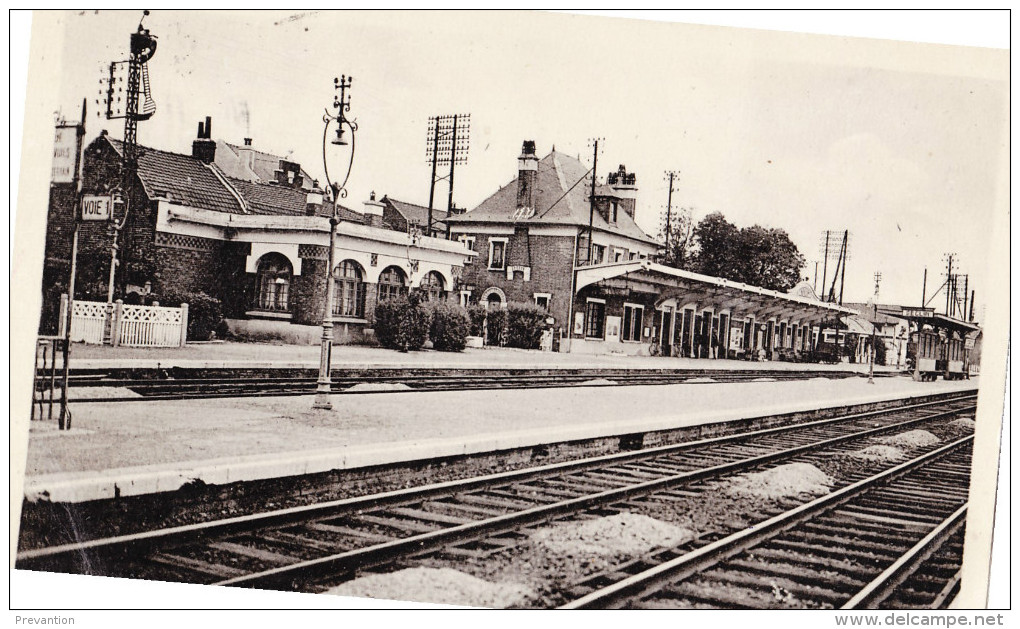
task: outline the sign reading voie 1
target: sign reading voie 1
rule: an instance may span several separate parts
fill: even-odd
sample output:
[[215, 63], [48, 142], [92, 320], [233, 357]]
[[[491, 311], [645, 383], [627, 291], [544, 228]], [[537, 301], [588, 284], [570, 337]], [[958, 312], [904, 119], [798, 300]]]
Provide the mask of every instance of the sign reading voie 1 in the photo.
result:
[[111, 216], [111, 197], [105, 196], [84, 195], [82, 199], [82, 220], [87, 221], [100, 221], [109, 220]]

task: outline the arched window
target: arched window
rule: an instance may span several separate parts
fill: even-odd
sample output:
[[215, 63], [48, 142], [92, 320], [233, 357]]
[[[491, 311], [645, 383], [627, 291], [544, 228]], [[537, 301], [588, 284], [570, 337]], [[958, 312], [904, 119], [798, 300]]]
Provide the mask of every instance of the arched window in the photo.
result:
[[351, 260], [345, 260], [334, 269], [334, 294], [333, 315], [338, 316], [364, 318], [365, 289], [362, 270], [359, 264]]
[[380, 302], [403, 295], [407, 294], [406, 277], [403, 271], [399, 267], [391, 266], [383, 270], [379, 277], [377, 288], [378, 292], [377, 300]]
[[423, 277], [421, 284], [421, 291], [425, 294], [428, 301], [438, 301], [446, 298], [445, 283], [443, 277], [435, 271], [431, 271]]
[[261, 310], [284, 312], [288, 311], [289, 289], [292, 277], [292, 268], [290, 262], [283, 255], [276, 253], [270, 253], [263, 256], [258, 262], [255, 303], [255, 308]]

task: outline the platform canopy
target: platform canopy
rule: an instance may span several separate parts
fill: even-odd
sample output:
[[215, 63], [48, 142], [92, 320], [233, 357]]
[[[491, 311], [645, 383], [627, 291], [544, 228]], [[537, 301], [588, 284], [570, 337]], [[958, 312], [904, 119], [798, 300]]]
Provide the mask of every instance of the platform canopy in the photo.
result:
[[774, 317], [778, 320], [788, 319], [805, 323], [816, 323], [858, 313], [853, 309], [796, 295], [788, 294], [657, 264], [647, 260], [634, 260], [597, 265], [576, 267], [576, 291], [592, 285], [611, 292], [615, 290], [656, 294], [656, 306], [675, 298], [679, 308], [691, 302], [697, 305], [698, 309], [729, 310], [733, 318], [752, 316], [760, 322]]
[[980, 326], [976, 323], [958, 319], [934, 312], [934, 308], [912, 307], [903, 306], [898, 308], [880, 308], [879, 314], [896, 317], [921, 325], [930, 325], [936, 329], [944, 329], [950, 332], [956, 332], [962, 335], [966, 335], [981, 330]]

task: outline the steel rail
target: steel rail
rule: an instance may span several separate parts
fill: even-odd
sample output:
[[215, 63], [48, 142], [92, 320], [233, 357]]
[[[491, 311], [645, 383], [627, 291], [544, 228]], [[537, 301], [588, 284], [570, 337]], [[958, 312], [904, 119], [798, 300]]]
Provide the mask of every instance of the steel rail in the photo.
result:
[[915, 572], [933, 554], [938, 551], [949, 538], [965, 524], [967, 511], [967, 503], [965, 503], [873, 580], [867, 584], [855, 595], [843, 605], [840, 609], [874, 609], [894, 593], [896, 589]]
[[382, 563], [402, 554], [413, 553], [440, 548], [445, 545], [484, 535], [491, 535], [512, 530], [560, 515], [649, 493], [683, 483], [689, 483], [751, 468], [848, 441], [865, 438], [907, 427], [945, 415], [958, 414], [958, 409], [849, 435], [845, 435], [758, 456], [681, 473], [519, 511], [487, 519], [411, 536], [394, 541], [326, 556], [219, 581], [213, 585], [237, 585], [269, 588], [286, 586], [286, 582], [313, 572], [349, 571]]
[[[968, 401], [974, 396], [964, 396], [886, 409], [859, 413], [670, 445], [563, 462], [357, 497], [156, 530], [22, 551], [17, 554], [17, 567], [28, 567], [40, 561], [89, 552], [125, 552], [161, 545], [176, 545], [264, 528], [280, 527], [298, 522], [443, 497], [483, 487], [526, 480], [638, 460], [644, 460], [722, 444], [739, 442], [883, 415], [905, 413], [951, 402]], [[603, 502], [633, 493], [645, 493], [672, 484], [693, 481], [745, 467], [749, 467], [792, 456], [818, 448], [898, 430], [935, 419], [968, 411], [977, 406], [953, 409], [766, 454], [681, 473], [538, 508], [526, 511], [528, 518], [544, 513], [554, 514], [557, 509], [576, 509], [589, 505], [585, 501]], [[461, 526], [435, 532], [459, 535]], [[417, 540], [419, 535], [396, 541]]]
[[[560, 473], [566, 473], [693, 451], [719, 444], [743, 441], [884, 415], [900, 414], [951, 403], [972, 401], [976, 396], [960, 396], [887, 409], [842, 415], [817, 420], [664, 445], [658, 447], [558, 463], [388, 491], [323, 503], [129, 534], [31, 549], [17, 554], [17, 564], [107, 548], [136, 549], [160, 543], [175, 544], [205, 537], [238, 533], [254, 529], [288, 525], [300, 521], [415, 502], [497, 484], [524, 481]], [[835, 440], [860, 437], [881, 431], [895, 430], [905, 426], [967, 411], [974, 407], [966, 407], [942, 412], [834, 438]], [[799, 449], [815, 447], [815, 442]]]
[[[799, 380], [815, 377], [831, 379], [847, 379], [860, 375], [852, 372], [789, 371], [781, 372], [755, 372], [743, 370], [701, 370], [688, 373], [618, 374], [578, 374], [430, 376], [383, 376], [335, 378], [332, 385], [341, 387], [367, 383], [391, 383], [406, 384], [410, 388], [383, 392], [390, 393], [404, 393], [425, 391], [560, 388], [580, 386], [629, 386], [683, 384], [709, 384], [690, 381], [709, 377], [714, 383]], [[92, 387], [126, 388], [140, 395], [136, 396], [113, 396], [99, 399], [71, 397], [77, 403], [153, 401], [206, 398], [280, 396], [309, 394], [314, 388], [317, 379], [309, 377], [289, 378], [254, 378], [169, 379], [165, 380], [91, 379], [78, 382], [71, 389], [83, 390]], [[382, 392], [340, 390], [336, 394], [347, 395]], [[588, 383], [596, 379], [612, 379], [610, 383]]]
[[638, 598], [654, 591], [664, 584], [684, 579], [711, 567], [782, 533], [831, 508], [850, 501], [862, 493], [954, 452], [973, 441], [973, 436], [967, 436], [937, 449], [799, 506], [676, 558], [602, 588], [561, 606], [560, 609], [595, 609], [609, 607], [629, 599]]

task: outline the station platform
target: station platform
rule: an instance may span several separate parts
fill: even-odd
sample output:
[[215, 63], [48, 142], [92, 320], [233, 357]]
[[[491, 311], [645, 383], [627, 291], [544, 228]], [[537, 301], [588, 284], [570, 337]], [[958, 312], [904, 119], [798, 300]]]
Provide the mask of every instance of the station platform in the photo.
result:
[[585, 386], [572, 388], [334, 394], [332, 411], [311, 409], [312, 396], [236, 398], [118, 403], [86, 402], [72, 404], [73, 428], [59, 432], [53, 421], [29, 421], [24, 495], [31, 501], [75, 502], [176, 490], [191, 481], [219, 484], [382, 465], [689, 426], [974, 388], [978, 381], [918, 383], [906, 377], [877, 378], [871, 385], [864, 376], [833, 380], [820, 377], [809, 380], [636, 386]]
[[[758, 362], [722, 359], [701, 359], [603, 354], [564, 353], [489, 347], [467, 348], [461, 352], [444, 352], [425, 350], [403, 353], [378, 347], [339, 345], [332, 347], [332, 366], [339, 370], [359, 370], [375, 368], [404, 369], [436, 368], [457, 369], [546, 369], [550, 368], [625, 369], [829, 370], [867, 372], [869, 365], [844, 363], [832, 364], [795, 363], [778, 361]], [[70, 363], [72, 370], [133, 369], [170, 369], [175, 367], [190, 369], [256, 369], [267, 368], [290, 369], [318, 369], [320, 354], [320, 346], [224, 342], [201, 344], [189, 344], [183, 348], [154, 349], [72, 344]], [[890, 371], [896, 368], [876, 366], [876, 371]]]

